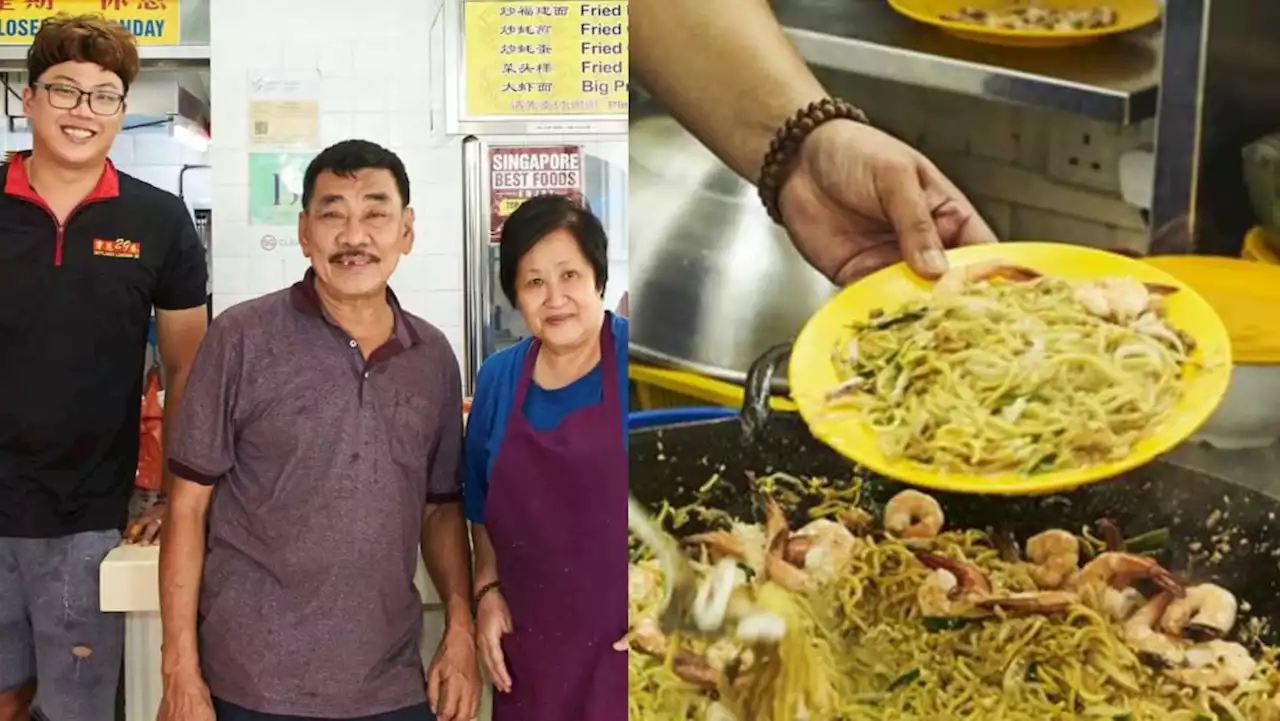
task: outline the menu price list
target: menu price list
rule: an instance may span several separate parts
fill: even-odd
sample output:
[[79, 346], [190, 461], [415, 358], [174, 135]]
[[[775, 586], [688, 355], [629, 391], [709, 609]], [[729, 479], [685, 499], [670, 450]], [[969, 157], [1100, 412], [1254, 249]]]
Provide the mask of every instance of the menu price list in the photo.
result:
[[466, 109], [469, 116], [603, 115], [625, 115], [628, 111], [628, 9], [626, 0], [541, 2], [498, 1], [492, 2], [474, 0], [465, 4]]

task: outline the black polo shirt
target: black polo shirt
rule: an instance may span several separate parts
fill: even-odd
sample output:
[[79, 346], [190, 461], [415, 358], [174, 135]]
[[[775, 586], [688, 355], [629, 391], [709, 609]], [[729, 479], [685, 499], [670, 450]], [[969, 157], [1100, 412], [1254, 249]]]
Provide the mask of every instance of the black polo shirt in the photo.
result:
[[204, 251], [184, 202], [177, 197], [117, 171], [109, 161], [97, 185], [60, 226], [48, 205], [32, 188], [25, 174], [25, 152], [0, 169], [0, 418], [0, 537], [53, 537], [124, 527], [136, 475], [142, 388], [149, 317], [153, 308], [176, 310], [204, 306], [206, 299], [207, 268]]

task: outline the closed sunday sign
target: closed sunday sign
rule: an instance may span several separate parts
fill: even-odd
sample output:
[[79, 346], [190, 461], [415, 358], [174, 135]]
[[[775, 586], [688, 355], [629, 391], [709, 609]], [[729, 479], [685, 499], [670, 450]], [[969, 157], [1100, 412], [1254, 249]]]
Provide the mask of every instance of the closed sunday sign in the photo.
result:
[[180, 0], [0, 0], [0, 45], [29, 45], [44, 21], [60, 13], [75, 14], [99, 14], [122, 25], [135, 36], [139, 45], [177, 45], [180, 41]]

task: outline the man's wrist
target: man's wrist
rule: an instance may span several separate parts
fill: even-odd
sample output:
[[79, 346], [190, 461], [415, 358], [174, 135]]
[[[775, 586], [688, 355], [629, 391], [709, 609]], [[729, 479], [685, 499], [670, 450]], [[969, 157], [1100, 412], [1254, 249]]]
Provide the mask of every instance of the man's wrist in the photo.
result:
[[456, 598], [450, 600], [446, 605], [445, 611], [446, 619], [446, 632], [465, 632], [469, 634], [474, 634], [474, 619], [470, 605], [465, 599]]
[[821, 131], [828, 124], [841, 121], [851, 121], [864, 124], [868, 123], [867, 117], [861, 110], [849, 103], [838, 98], [826, 97], [799, 109], [781, 125], [776, 130], [768, 151], [763, 158], [757, 183], [760, 200], [774, 222], [784, 225], [780, 206], [783, 191], [801, 164], [805, 155], [804, 151], [811, 136]]
[[176, 655], [172, 661], [165, 654], [162, 655], [161, 672], [162, 681], [166, 686], [172, 683], [182, 683], [193, 680], [203, 680], [198, 658], [191, 654]]
[[500, 582], [494, 580], [479, 586], [473, 593], [471, 601], [472, 614], [478, 615], [479, 609], [482, 603], [486, 597], [495, 595], [501, 592]]

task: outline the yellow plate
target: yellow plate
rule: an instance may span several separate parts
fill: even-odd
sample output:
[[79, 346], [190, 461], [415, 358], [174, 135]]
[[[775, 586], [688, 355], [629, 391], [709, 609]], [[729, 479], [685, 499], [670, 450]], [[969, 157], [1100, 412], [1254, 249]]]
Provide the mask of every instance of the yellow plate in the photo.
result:
[[1255, 226], [1246, 233], [1241, 255], [1243, 259], [1271, 265], [1280, 265], [1280, 258], [1272, 248], [1267, 237], [1267, 231], [1259, 226]]
[[1280, 266], [1237, 258], [1195, 255], [1146, 257], [1143, 261], [1170, 274], [1202, 296], [1217, 312], [1228, 332], [1232, 349], [1232, 360], [1235, 365], [1280, 365], [1280, 314], [1258, 310], [1280, 308]]
[[961, 22], [944, 20], [943, 15], [957, 12], [962, 6], [997, 12], [1004, 12], [1027, 4], [1008, 0], [889, 0], [889, 4], [896, 12], [920, 22], [938, 27], [950, 34], [969, 40], [989, 44], [1016, 47], [1064, 47], [1088, 44], [1107, 36], [1127, 32], [1149, 24], [1161, 17], [1159, 0], [1041, 0], [1034, 5], [1048, 9], [1086, 8], [1104, 4], [1113, 7], [1117, 13], [1117, 24], [1104, 28], [1074, 31], [1013, 30], [984, 27]]
[[899, 264], [873, 274], [838, 293], [808, 321], [795, 342], [790, 363], [790, 391], [813, 435], [850, 459], [876, 473], [913, 485], [944, 491], [987, 494], [1030, 495], [1059, 492], [1110, 478], [1149, 462], [1192, 435], [1216, 409], [1228, 386], [1232, 365], [1230, 343], [1225, 326], [1208, 302], [1173, 276], [1146, 263], [1105, 251], [1058, 243], [1014, 242], [953, 249], [947, 255], [954, 266], [997, 259], [1077, 282], [1122, 276], [1181, 288], [1166, 298], [1169, 323], [1191, 335], [1198, 342], [1185, 377], [1184, 395], [1168, 417], [1123, 460], [1089, 467], [1032, 475], [1013, 473], [983, 476], [945, 473], [912, 461], [892, 461], [879, 450], [873, 430], [857, 419], [823, 419], [824, 395], [840, 383], [830, 354], [850, 323], [867, 319], [874, 309], [891, 310], [909, 301], [927, 297], [932, 285]]

